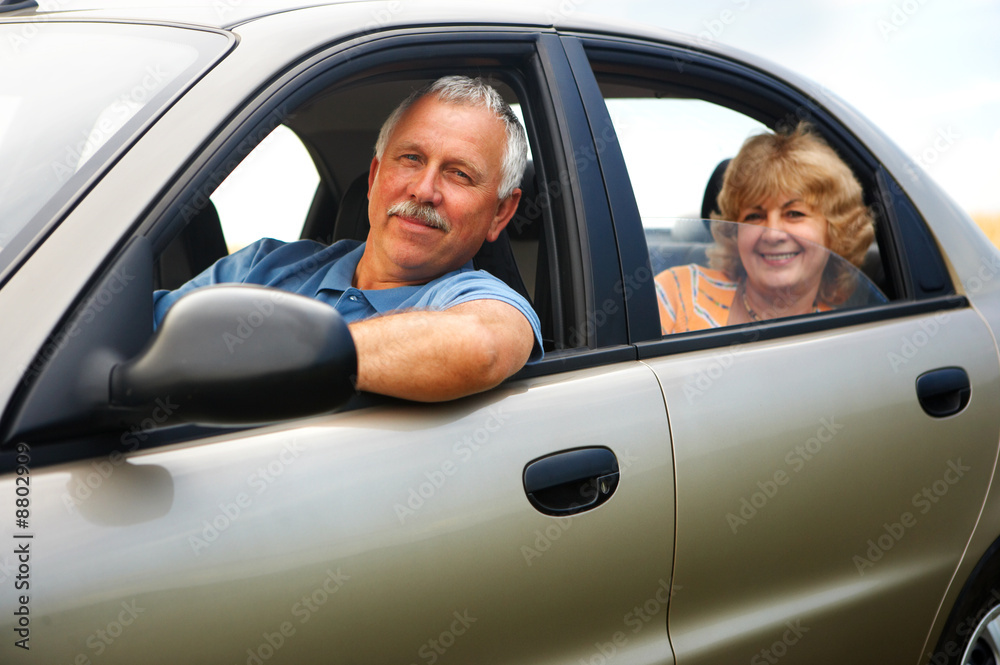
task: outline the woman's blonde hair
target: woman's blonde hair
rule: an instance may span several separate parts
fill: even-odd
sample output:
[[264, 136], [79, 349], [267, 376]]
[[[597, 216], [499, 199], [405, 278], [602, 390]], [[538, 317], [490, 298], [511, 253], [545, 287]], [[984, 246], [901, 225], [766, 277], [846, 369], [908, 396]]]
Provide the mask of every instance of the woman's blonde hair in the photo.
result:
[[[720, 212], [711, 214], [715, 220], [738, 221], [739, 212], [779, 193], [794, 194], [819, 211], [828, 221], [829, 249], [859, 268], [874, 237], [874, 224], [871, 212], [864, 204], [862, 187], [849, 168], [807, 122], [800, 122], [794, 129], [751, 136], [727, 167], [717, 201]], [[711, 224], [715, 245], [708, 251], [711, 267], [723, 271], [734, 281], [746, 275], [737, 250], [735, 224]], [[827, 263], [819, 294], [821, 300], [830, 305], [838, 305], [848, 298], [855, 288], [854, 273], [836, 261]]]

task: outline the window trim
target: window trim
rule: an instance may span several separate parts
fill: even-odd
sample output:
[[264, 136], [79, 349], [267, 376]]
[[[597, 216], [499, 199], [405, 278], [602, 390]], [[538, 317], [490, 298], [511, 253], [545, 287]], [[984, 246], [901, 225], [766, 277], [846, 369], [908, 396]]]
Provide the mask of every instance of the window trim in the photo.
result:
[[887, 304], [865, 308], [826, 312], [821, 315], [809, 314], [767, 321], [728, 326], [707, 330], [673, 334], [636, 344], [639, 360], [695, 351], [708, 350], [831, 330], [836, 331], [855, 326], [897, 319], [907, 317], [941, 313], [971, 307], [968, 298], [960, 295], [947, 295], [916, 301], [898, 301]]

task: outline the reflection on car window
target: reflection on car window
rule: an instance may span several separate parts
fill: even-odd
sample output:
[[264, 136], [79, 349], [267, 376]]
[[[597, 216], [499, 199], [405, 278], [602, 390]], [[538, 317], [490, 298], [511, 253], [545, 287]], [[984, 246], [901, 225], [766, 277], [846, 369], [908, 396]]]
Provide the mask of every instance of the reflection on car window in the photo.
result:
[[14, 259], [16, 253], [28, 245], [51, 215], [39, 215], [39, 228], [31, 228], [30, 222], [45, 206], [54, 211], [79, 193], [86, 179], [106, 165], [103, 158], [129, 138], [137, 127], [163, 106], [177, 90], [189, 82], [208, 61], [227, 47], [228, 39], [212, 33], [155, 26], [78, 24], [33, 22], [31, 38], [23, 38], [19, 24], [0, 26], [0, 60], [3, 64], [3, 84], [0, 88], [0, 271]]
[[860, 269], [824, 246], [804, 237], [763, 224], [743, 223], [698, 219], [678, 219], [647, 223], [646, 235], [657, 291], [660, 321], [663, 335], [871, 305], [887, 302], [886, 297]]

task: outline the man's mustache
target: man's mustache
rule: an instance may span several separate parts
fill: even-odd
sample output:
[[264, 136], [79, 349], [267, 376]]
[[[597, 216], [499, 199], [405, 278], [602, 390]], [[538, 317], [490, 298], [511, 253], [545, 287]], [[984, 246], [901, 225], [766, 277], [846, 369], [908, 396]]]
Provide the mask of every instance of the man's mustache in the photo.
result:
[[438, 211], [432, 206], [426, 204], [422, 205], [412, 201], [404, 201], [392, 205], [388, 210], [387, 215], [392, 216], [397, 215], [416, 219], [430, 228], [439, 229], [446, 232], [450, 231], [450, 225], [446, 219], [440, 215]]

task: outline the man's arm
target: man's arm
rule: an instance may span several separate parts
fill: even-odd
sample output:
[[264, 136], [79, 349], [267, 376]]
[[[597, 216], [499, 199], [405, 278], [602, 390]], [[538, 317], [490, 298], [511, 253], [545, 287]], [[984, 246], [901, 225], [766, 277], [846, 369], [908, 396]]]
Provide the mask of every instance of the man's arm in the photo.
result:
[[419, 401], [436, 401], [452, 399], [492, 388], [520, 369], [528, 359], [534, 344], [534, 333], [524, 314], [505, 302], [489, 299], [481, 299], [460, 304], [443, 311], [408, 311], [360, 321], [349, 325], [357, 349], [358, 363], [357, 389]]

